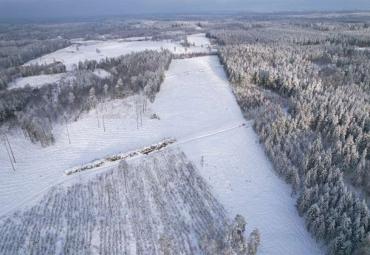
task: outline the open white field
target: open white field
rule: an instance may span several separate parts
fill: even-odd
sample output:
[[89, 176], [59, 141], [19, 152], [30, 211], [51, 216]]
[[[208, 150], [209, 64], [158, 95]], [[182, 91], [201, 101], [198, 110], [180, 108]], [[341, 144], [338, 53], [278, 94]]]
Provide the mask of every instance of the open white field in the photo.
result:
[[[27, 86], [29, 86], [35, 88], [40, 88], [45, 85], [50, 84], [55, 84], [55, 83], [59, 85], [62, 81], [66, 81], [70, 80], [75, 79], [75, 77], [74, 72], [68, 72], [66, 73], [50, 74], [44, 75], [40, 75], [24, 77], [19, 78], [8, 84], [8, 89], [16, 89], [23, 88]], [[102, 79], [108, 78], [112, 75], [111, 74], [103, 69], [96, 69], [93, 73], [97, 76]]]
[[80, 41], [68, 47], [46, 55], [31, 61], [26, 64], [49, 64], [58, 61], [66, 65], [67, 70], [73, 70], [75, 65], [79, 64], [79, 61], [92, 60], [101, 60], [105, 58], [111, 58], [135, 52], [147, 50], [157, 50], [166, 49], [176, 54], [180, 54], [193, 52], [195, 53], [208, 52], [208, 48], [204, 47], [197, 42], [205, 42], [209, 41], [205, 38], [205, 34], [196, 34], [188, 36], [192, 42], [195, 40], [197, 44], [188, 48], [183, 47], [179, 42], [167, 40], [165, 41], [141, 40], [136, 41], [122, 40], [92, 41]]
[[54, 83], [59, 81], [67, 75], [64, 73], [60, 73], [62, 74], [57, 74], [41, 75], [25, 77], [19, 78], [9, 84], [9, 89], [15, 89], [22, 88], [28, 85], [29, 86], [38, 88], [46, 84]]
[[[0, 147], [0, 214], [7, 214], [23, 204], [28, 203], [57, 183], [77, 179], [85, 173], [68, 176], [64, 176], [64, 170], [108, 155], [137, 149], [169, 137], [177, 138], [177, 142], [173, 146], [181, 148], [190, 160], [197, 164], [201, 175], [210, 183], [213, 193], [226, 209], [231, 219], [237, 212], [247, 218], [249, 229], [258, 227], [262, 236], [262, 245], [259, 254], [323, 254], [321, 250], [305, 229], [303, 221], [297, 214], [289, 186], [277, 177], [257, 140], [256, 136], [249, 123], [245, 126], [241, 126], [245, 121], [232, 93], [224, 71], [216, 56], [173, 60], [157, 98], [143, 118], [143, 125], [137, 130], [134, 102], [134, 98], [109, 102], [100, 106], [97, 117], [95, 110], [86, 114], [79, 120], [68, 125], [72, 144], [68, 142], [65, 125], [56, 126], [56, 145], [44, 149], [37, 145], [32, 145], [19, 134], [15, 134], [9, 137], [17, 158], [16, 172], [13, 172], [4, 147]], [[161, 120], [149, 118], [152, 113], [156, 113]], [[102, 115], [104, 115], [106, 132], [102, 128]], [[96, 172], [105, 171], [97, 168]]]
[[195, 46], [202, 47], [207, 47], [211, 45], [209, 40], [205, 36], [204, 34], [200, 33], [199, 34], [195, 34], [187, 36], [187, 39], [190, 44]]

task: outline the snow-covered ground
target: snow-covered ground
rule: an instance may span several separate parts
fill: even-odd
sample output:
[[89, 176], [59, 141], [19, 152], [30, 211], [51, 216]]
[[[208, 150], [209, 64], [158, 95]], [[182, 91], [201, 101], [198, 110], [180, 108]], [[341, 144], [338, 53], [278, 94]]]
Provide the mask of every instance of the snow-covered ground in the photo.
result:
[[187, 36], [187, 38], [188, 42], [192, 45], [203, 47], [207, 47], [210, 46], [210, 41], [206, 38], [204, 34], [200, 33], [201, 34], [195, 34]]
[[96, 69], [94, 72], [94, 74], [101, 78], [102, 79], [108, 78], [112, 75], [110, 73], [103, 69]]
[[[71, 79], [75, 79], [73, 72], [68, 72], [66, 73], [51, 74], [23, 77], [19, 78], [12, 82], [8, 84], [8, 89], [15, 89], [22, 88], [28, 86], [35, 88], [39, 88], [47, 84], [52, 84], [56, 83], [58, 84], [62, 81], [70, 80]], [[108, 78], [112, 75], [110, 73], [103, 69], [96, 69], [93, 73], [97, 76], [102, 79]]]
[[[175, 54], [178, 54], [194, 52], [195, 53], [206, 52], [209, 50], [199, 45], [193, 46], [189, 48], [184, 48], [179, 42], [167, 40], [163, 41], [155, 41], [151, 40], [143, 41], [141, 37], [139, 41], [130, 41], [122, 39], [101, 41], [93, 40], [95, 41], [78, 41], [74, 44], [68, 47], [46, 55], [31, 61], [25, 64], [48, 64], [59, 61], [66, 65], [67, 70], [73, 70], [74, 66], [78, 64], [79, 61], [92, 60], [96, 60], [98, 61], [108, 57], [109, 58], [116, 57], [134, 52], [137, 52], [147, 50], [158, 50], [165, 49], [169, 50]], [[197, 42], [203, 41], [203, 42], [207, 41], [204, 34], [189, 35], [190, 40], [194, 40]]]
[[[290, 187], [277, 177], [249, 123], [245, 126], [241, 126], [245, 121], [232, 93], [224, 71], [216, 55], [173, 61], [155, 101], [144, 116], [142, 128], [137, 129], [135, 110], [135, 97], [109, 102], [100, 106], [98, 114], [94, 111], [84, 115], [76, 122], [68, 124], [71, 141], [69, 145], [65, 124], [54, 127], [56, 135], [56, 144], [50, 147], [42, 148], [25, 140], [20, 133], [9, 136], [17, 161], [15, 173], [12, 169], [4, 145], [0, 150], [0, 215], [6, 214], [42, 194], [55, 184], [79, 178], [79, 174], [70, 176], [64, 176], [64, 170], [110, 155], [140, 148], [170, 137], [178, 141], [172, 146], [179, 147], [198, 166], [200, 173], [209, 183], [215, 196], [224, 206], [232, 218], [238, 213], [244, 216], [248, 222], [248, 232], [257, 226], [262, 236], [262, 244], [259, 254], [322, 254], [323, 252], [305, 229], [304, 222], [298, 215], [294, 205], [295, 201], [290, 195]], [[160, 120], [149, 118], [154, 112], [159, 116]], [[103, 114], [106, 132], [103, 128]], [[105, 170], [98, 168], [96, 172]]]
[[182, 145], [181, 147], [185, 152], [189, 159], [195, 162], [201, 174], [209, 183], [212, 187], [217, 199], [222, 203], [231, 215], [240, 214], [244, 216], [248, 222], [247, 231], [257, 228], [261, 231], [262, 243], [258, 254], [307, 254], [307, 255], [324, 253], [310, 236], [304, 226], [303, 219], [298, 216], [295, 206], [295, 201], [290, 195], [290, 187], [276, 176], [259, 143], [258, 138], [251, 127], [221, 133], [221, 134]]
[[22, 88], [28, 85], [32, 87], [40, 87], [46, 84], [54, 83], [59, 81], [66, 76], [65, 72], [60, 74], [56, 74], [42, 75], [25, 77], [19, 78], [9, 84], [9, 89], [13, 89]]
[[[87, 181], [82, 180], [77, 184], [66, 187], [61, 186], [48, 192], [41, 201], [31, 209], [15, 215], [0, 219], [0, 254], [12, 255], [27, 254], [122, 254], [131, 255], [146, 254], [150, 255], [175, 254], [193, 255], [202, 254], [225, 254], [222, 249], [232, 248], [228, 234], [232, 227], [223, 207], [213, 196], [205, 180], [201, 178], [192, 163], [188, 161], [183, 153], [177, 150], [167, 150], [154, 153], [144, 158], [137, 158], [121, 164], [113, 169]], [[219, 248], [212, 253], [206, 252], [213, 243], [219, 244]]]
[[359, 51], [370, 51], [370, 47], [356, 47], [355, 49]]

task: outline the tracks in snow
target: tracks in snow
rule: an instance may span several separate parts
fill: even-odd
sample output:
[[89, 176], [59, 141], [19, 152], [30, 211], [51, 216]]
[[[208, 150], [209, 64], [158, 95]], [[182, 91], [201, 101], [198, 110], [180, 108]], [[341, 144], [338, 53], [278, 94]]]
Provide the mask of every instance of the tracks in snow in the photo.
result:
[[118, 165], [119, 161], [129, 159], [136, 157], [150, 154], [154, 152], [159, 151], [169, 146], [174, 145], [184, 144], [190, 142], [227, 132], [247, 126], [246, 122], [242, 124], [212, 132], [206, 134], [184, 139], [178, 141], [175, 139], [166, 139], [158, 143], [136, 150], [132, 151], [108, 156], [103, 159], [96, 160], [87, 164], [69, 169], [65, 171], [65, 175], [70, 175], [102, 167]]

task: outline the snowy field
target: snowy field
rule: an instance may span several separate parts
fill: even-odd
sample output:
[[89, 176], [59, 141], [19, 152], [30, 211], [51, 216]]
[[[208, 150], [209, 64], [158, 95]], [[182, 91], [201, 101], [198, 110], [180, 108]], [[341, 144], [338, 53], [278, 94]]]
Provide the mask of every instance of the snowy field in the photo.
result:
[[[177, 254], [206, 254], [205, 250], [215, 241], [221, 247], [229, 246], [227, 235], [230, 227], [223, 207], [212, 195], [207, 184], [199, 175], [194, 167], [186, 158], [183, 153], [176, 150], [159, 151], [146, 157], [133, 160], [127, 163], [123, 162], [116, 168], [91, 179], [65, 188], [61, 186], [47, 193], [42, 201], [29, 210], [6, 219], [0, 220], [0, 254], [130, 254], [134, 255]], [[219, 249], [212, 254], [226, 254]]]
[[[26, 65], [35, 64], [48, 64], [59, 61], [66, 65], [68, 71], [73, 70], [79, 61], [91, 60], [95, 60], [99, 61], [106, 58], [111, 58], [135, 52], [147, 50], [157, 50], [166, 49], [176, 54], [190, 53], [191, 52], [197, 53], [208, 52], [207, 48], [202, 46], [203, 42], [205, 45], [208, 40], [205, 38], [205, 34], [197, 34], [188, 36], [190, 41], [196, 42], [195, 46], [191, 46], [190, 48], [184, 48], [179, 42], [167, 40], [163, 41], [143, 40], [141, 39], [136, 41], [127, 39], [118, 40], [96, 41], [78, 41], [74, 44], [68, 47], [46, 55], [26, 63]], [[201, 44], [197, 43], [201, 42]]]
[[[58, 84], [62, 81], [66, 81], [68, 80], [75, 79], [73, 72], [70, 72], [66, 73], [52, 74], [44, 75], [40, 75], [24, 77], [19, 78], [12, 82], [8, 84], [8, 89], [16, 89], [23, 88], [27, 86], [29, 86], [35, 88], [39, 88], [47, 84], [54, 84], [54, 83]], [[93, 73], [97, 76], [102, 79], [108, 78], [112, 75], [110, 73], [102, 69], [96, 69]]]
[[[239, 213], [246, 218], [251, 229], [256, 227], [261, 231], [262, 243], [259, 254], [323, 254], [321, 250], [305, 229], [303, 221], [297, 214], [294, 198], [290, 196], [291, 188], [276, 176], [249, 122], [246, 126], [241, 126], [245, 121], [232, 93], [224, 71], [216, 56], [208, 56], [173, 61], [155, 101], [144, 115], [142, 127], [137, 128], [134, 103], [135, 97], [110, 102], [100, 105], [99, 109], [83, 115], [81, 119], [68, 125], [71, 141], [69, 145], [65, 125], [55, 126], [56, 145], [43, 149], [38, 145], [34, 145], [24, 139], [22, 134], [13, 134], [9, 138], [17, 159], [16, 172], [12, 170], [4, 146], [0, 147], [0, 214], [5, 215], [24, 205], [30, 205], [55, 184], [77, 180], [84, 174], [92, 174], [106, 170], [98, 169], [88, 173], [65, 176], [64, 170], [110, 155], [141, 148], [168, 138], [175, 138], [178, 142], [171, 146], [180, 148], [198, 167], [202, 176], [209, 182], [213, 193], [226, 209], [230, 218]], [[154, 112], [160, 119], [149, 118]], [[104, 127], [102, 120], [104, 115]]]
[[29, 86], [37, 88], [41, 87], [46, 84], [54, 83], [58, 82], [66, 76], [65, 72], [60, 74], [57, 74], [41, 75], [25, 77], [19, 78], [9, 84], [9, 89], [15, 89], [22, 88], [28, 85]]
[[205, 35], [201, 33], [199, 34], [195, 34], [187, 36], [187, 39], [190, 44], [195, 46], [202, 47], [207, 47], [211, 45], [209, 40], [205, 36]]

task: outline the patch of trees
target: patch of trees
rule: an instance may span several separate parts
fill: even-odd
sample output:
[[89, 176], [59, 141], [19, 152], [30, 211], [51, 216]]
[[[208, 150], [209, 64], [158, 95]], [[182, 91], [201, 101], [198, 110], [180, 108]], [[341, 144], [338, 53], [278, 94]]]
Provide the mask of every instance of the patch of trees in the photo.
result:
[[366, 203], [362, 201], [353, 193], [349, 191], [344, 182], [341, 171], [333, 165], [332, 152], [324, 149], [320, 139], [315, 140], [306, 156], [303, 169], [304, 173], [303, 189], [297, 201], [298, 212], [305, 217], [307, 228], [319, 240], [324, 240], [329, 246], [329, 251], [333, 254], [350, 254], [364, 241], [369, 230], [369, 213]]
[[167, 50], [162, 51], [160, 52], [148, 50], [140, 53], [134, 53], [117, 58], [108, 58], [99, 62], [95, 61], [88, 61], [78, 63], [78, 70], [88, 70], [93, 71], [98, 68], [108, 72], [113, 75], [110, 79], [112, 85], [107, 89], [113, 91], [115, 97], [120, 97], [134, 93], [143, 92], [147, 98], [154, 102], [156, 93], [157, 93], [164, 78], [164, 71], [168, 69], [172, 59], [172, 54]]
[[[286, 38], [272, 32], [287, 29], [282, 25], [282, 29], [274, 27], [262, 30], [256, 34], [247, 30], [233, 31], [228, 38], [228, 31], [217, 31], [209, 34], [221, 41], [220, 55], [240, 105], [247, 117], [255, 118], [255, 129], [277, 171], [292, 187], [293, 192], [298, 196], [297, 209], [305, 219], [307, 228], [315, 237], [328, 245], [330, 254], [351, 254], [364, 243], [370, 230], [368, 205], [359, 198], [369, 196], [370, 176], [370, 57], [353, 46], [369, 41], [365, 36], [361, 36], [365, 28], [347, 31], [348, 27], [339, 28], [322, 41], [320, 31], [313, 32], [313, 28], [295, 28], [295, 35], [282, 33]], [[229, 45], [229, 40], [234, 41], [237, 36], [237, 44]]]
[[7, 90], [0, 92], [0, 124], [8, 123], [14, 126], [20, 126], [25, 132], [32, 142], [40, 141], [42, 145], [46, 146], [52, 143], [54, 139], [52, 133], [52, 124], [55, 122], [65, 121], [65, 119], [76, 120], [83, 111], [87, 111], [93, 108], [101, 101], [116, 98], [122, 98], [137, 93], [143, 93], [149, 100], [153, 101], [163, 79], [164, 72], [168, 67], [170, 63], [172, 55], [167, 51], [158, 52], [156, 51], [147, 51], [143, 52], [130, 54], [116, 59], [106, 59], [99, 63], [95, 63], [97, 68], [103, 68], [113, 75], [106, 78], [100, 78], [92, 73], [91, 62], [87, 62], [79, 64], [80, 70], [75, 73], [73, 79], [66, 79], [57, 84], [50, 84], [37, 88], [26, 87], [19, 89]]
[[33, 64], [25, 66], [20, 66], [17, 68], [19, 73], [20, 77], [24, 77], [40, 75], [44, 75], [62, 73], [66, 72], [66, 68], [65, 65], [60, 62], [54, 62], [56, 63], [46, 64]]
[[65, 68], [62, 64], [56, 63], [49, 65], [20, 66], [31, 60], [41, 56], [69, 46], [71, 42], [61, 39], [52, 39], [50, 40], [22, 40], [0, 41], [0, 90], [6, 89], [9, 82], [10, 82], [17, 78], [26, 76], [52, 73], [62, 72]]
[[65, 65], [59, 62], [54, 62], [56, 63], [42, 65], [38, 64], [27, 65], [23, 65], [15, 67], [11, 67], [3, 70], [0, 70], [0, 90], [2, 89], [6, 89], [9, 83], [13, 81], [18, 78], [31, 76], [62, 73], [66, 72], [66, 68]]
[[64, 48], [70, 45], [70, 43], [68, 40], [58, 39], [54, 39], [50, 40], [46, 40], [16, 41], [0, 41], [0, 69], [4, 69], [21, 65], [31, 60], [41, 56], [55, 51], [59, 49]]

